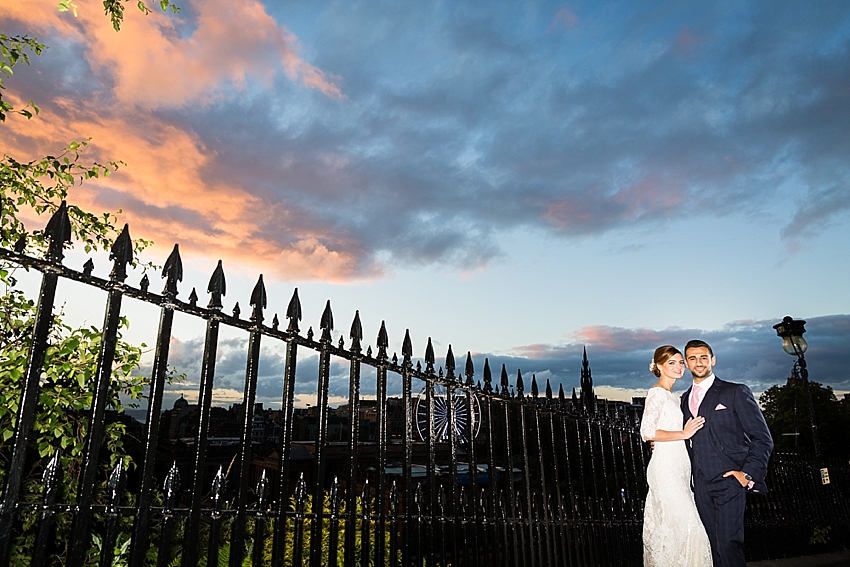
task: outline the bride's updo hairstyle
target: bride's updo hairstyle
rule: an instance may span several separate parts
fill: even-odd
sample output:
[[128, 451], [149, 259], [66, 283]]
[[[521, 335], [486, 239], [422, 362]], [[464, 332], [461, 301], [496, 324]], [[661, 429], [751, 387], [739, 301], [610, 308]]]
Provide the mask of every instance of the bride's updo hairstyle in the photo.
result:
[[652, 361], [650, 362], [649, 369], [656, 377], [660, 377], [661, 373], [659, 367], [668, 361], [673, 356], [677, 354], [681, 355], [681, 352], [676, 347], [669, 345], [665, 345], [657, 348], [654, 353]]

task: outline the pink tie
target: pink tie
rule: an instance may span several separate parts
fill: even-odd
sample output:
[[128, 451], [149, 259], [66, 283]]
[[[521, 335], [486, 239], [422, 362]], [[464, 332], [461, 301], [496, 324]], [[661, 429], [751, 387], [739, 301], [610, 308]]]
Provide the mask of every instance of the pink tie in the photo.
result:
[[699, 407], [699, 394], [701, 389], [698, 385], [694, 385], [692, 391], [690, 402], [690, 410], [693, 416], [697, 416]]

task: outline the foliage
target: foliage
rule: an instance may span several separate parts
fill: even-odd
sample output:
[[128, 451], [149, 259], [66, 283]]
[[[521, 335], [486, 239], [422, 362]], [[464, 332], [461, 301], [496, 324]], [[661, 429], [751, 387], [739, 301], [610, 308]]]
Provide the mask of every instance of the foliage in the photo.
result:
[[[41, 498], [41, 473], [54, 452], [58, 453], [64, 478], [58, 484], [60, 501], [73, 502], [76, 496], [86, 436], [89, 428], [88, 411], [92, 404], [94, 379], [102, 339], [98, 328], [92, 327], [74, 328], [64, 322], [61, 311], [54, 315], [50, 330], [29, 452], [24, 472], [22, 499], [35, 502]], [[0, 246], [37, 257], [46, 250], [48, 242], [43, 230], [28, 231], [23, 221], [24, 216], [44, 217], [55, 212], [73, 188], [84, 181], [107, 176], [118, 170], [122, 162], [84, 164], [80, 157], [88, 141], [72, 142], [57, 154], [24, 162], [6, 154], [0, 160]], [[5, 482], [24, 376], [26, 372], [37, 306], [18, 284], [15, 271], [25, 269], [5, 260], [0, 262], [0, 483]], [[141, 399], [149, 378], [134, 374], [146, 345], [133, 345], [122, 340], [120, 332], [129, 326], [127, 319], [122, 317], [106, 403], [116, 416]], [[84, 252], [108, 250], [119, 233], [117, 215], [112, 213], [95, 214], [71, 204], [68, 211], [73, 239], [83, 243]], [[130, 469], [134, 468], [130, 438], [121, 419], [109, 419], [105, 425], [100, 465], [105, 473], [121, 460]], [[28, 53], [40, 54], [45, 46], [26, 36], [8, 36], [0, 34], [0, 89], [4, 88], [2, 78], [12, 76], [12, 68], [21, 62], [29, 64]], [[35, 515], [24, 517], [19, 531], [15, 534], [11, 564], [27, 564], [34, 544]], [[59, 515], [55, 524], [57, 553], [61, 555], [67, 543], [70, 516]], [[17, 113], [29, 119], [39, 112], [32, 102], [25, 109], [16, 110], [0, 97], [0, 122], [5, 121], [7, 113]], [[128, 539], [119, 539], [115, 553], [116, 561], [125, 556]], [[135, 259], [151, 242], [137, 238], [133, 243]], [[96, 561], [99, 541], [94, 538], [89, 560]], [[96, 490], [96, 502], [103, 503], [106, 490]], [[104, 3], [117, 29], [115, 9]], [[133, 263], [145, 269], [152, 268], [153, 264]], [[104, 486], [106, 475], [101, 473], [99, 482]]]
[[46, 48], [35, 39], [24, 36], [7, 36], [0, 33], [0, 122], [5, 122], [7, 112], [15, 112], [28, 118], [32, 118], [33, 114], [38, 114], [39, 110], [31, 100], [24, 109], [16, 110], [7, 102], [3, 100], [3, 91], [5, 87], [3, 83], [3, 76], [11, 77], [13, 73], [12, 67], [21, 62], [29, 64], [28, 50], [38, 56]]
[[[124, 18], [124, 4], [131, 0], [103, 0], [104, 14], [109, 17], [115, 30], [119, 31]], [[77, 7], [72, 0], [60, 0], [56, 8], [60, 11], [72, 11], [75, 17], [77, 14]], [[174, 14], [179, 12], [180, 8], [168, 0], [158, 0], [161, 11], [165, 12], [170, 8]], [[151, 10], [143, 0], [137, 0], [136, 5], [139, 10], [146, 15], [150, 14]]]
[[[813, 445], [808, 400], [805, 383], [800, 380], [790, 380], [784, 385], [771, 387], [763, 393], [760, 399], [764, 415], [773, 436], [777, 452], [813, 453]], [[848, 457], [847, 439], [850, 435], [850, 413], [842, 410], [842, 406], [837, 400], [831, 387], [815, 382], [809, 382], [821, 451], [823, 457]], [[786, 435], [797, 433], [800, 435]]]

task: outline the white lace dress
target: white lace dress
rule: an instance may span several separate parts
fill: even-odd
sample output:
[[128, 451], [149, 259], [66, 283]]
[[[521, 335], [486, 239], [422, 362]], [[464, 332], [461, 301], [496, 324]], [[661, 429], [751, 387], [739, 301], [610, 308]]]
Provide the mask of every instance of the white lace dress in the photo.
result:
[[[698, 514], [690, 486], [691, 466], [684, 440], [656, 442], [647, 470], [649, 488], [644, 513], [643, 535], [644, 567], [711, 567], [712, 559], [709, 541]], [[660, 387], [652, 387], [647, 394], [641, 428], [641, 435], [645, 439], [654, 437], [656, 430], [677, 431], [683, 428], [683, 418], [678, 396]]]

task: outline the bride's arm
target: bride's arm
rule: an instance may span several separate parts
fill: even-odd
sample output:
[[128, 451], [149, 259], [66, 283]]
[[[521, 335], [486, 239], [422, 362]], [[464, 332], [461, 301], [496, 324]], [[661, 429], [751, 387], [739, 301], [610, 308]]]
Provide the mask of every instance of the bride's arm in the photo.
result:
[[663, 442], [668, 441], [675, 441], [689, 439], [700, 429], [703, 427], [705, 421], [704, 417], [699, 416], [694, 418], [690, 418], [685, 425], [683, 430], [678, 431], [660, 430], [654, 431], [654, 436], [650, 437], [644, 436], [645, 441]]

